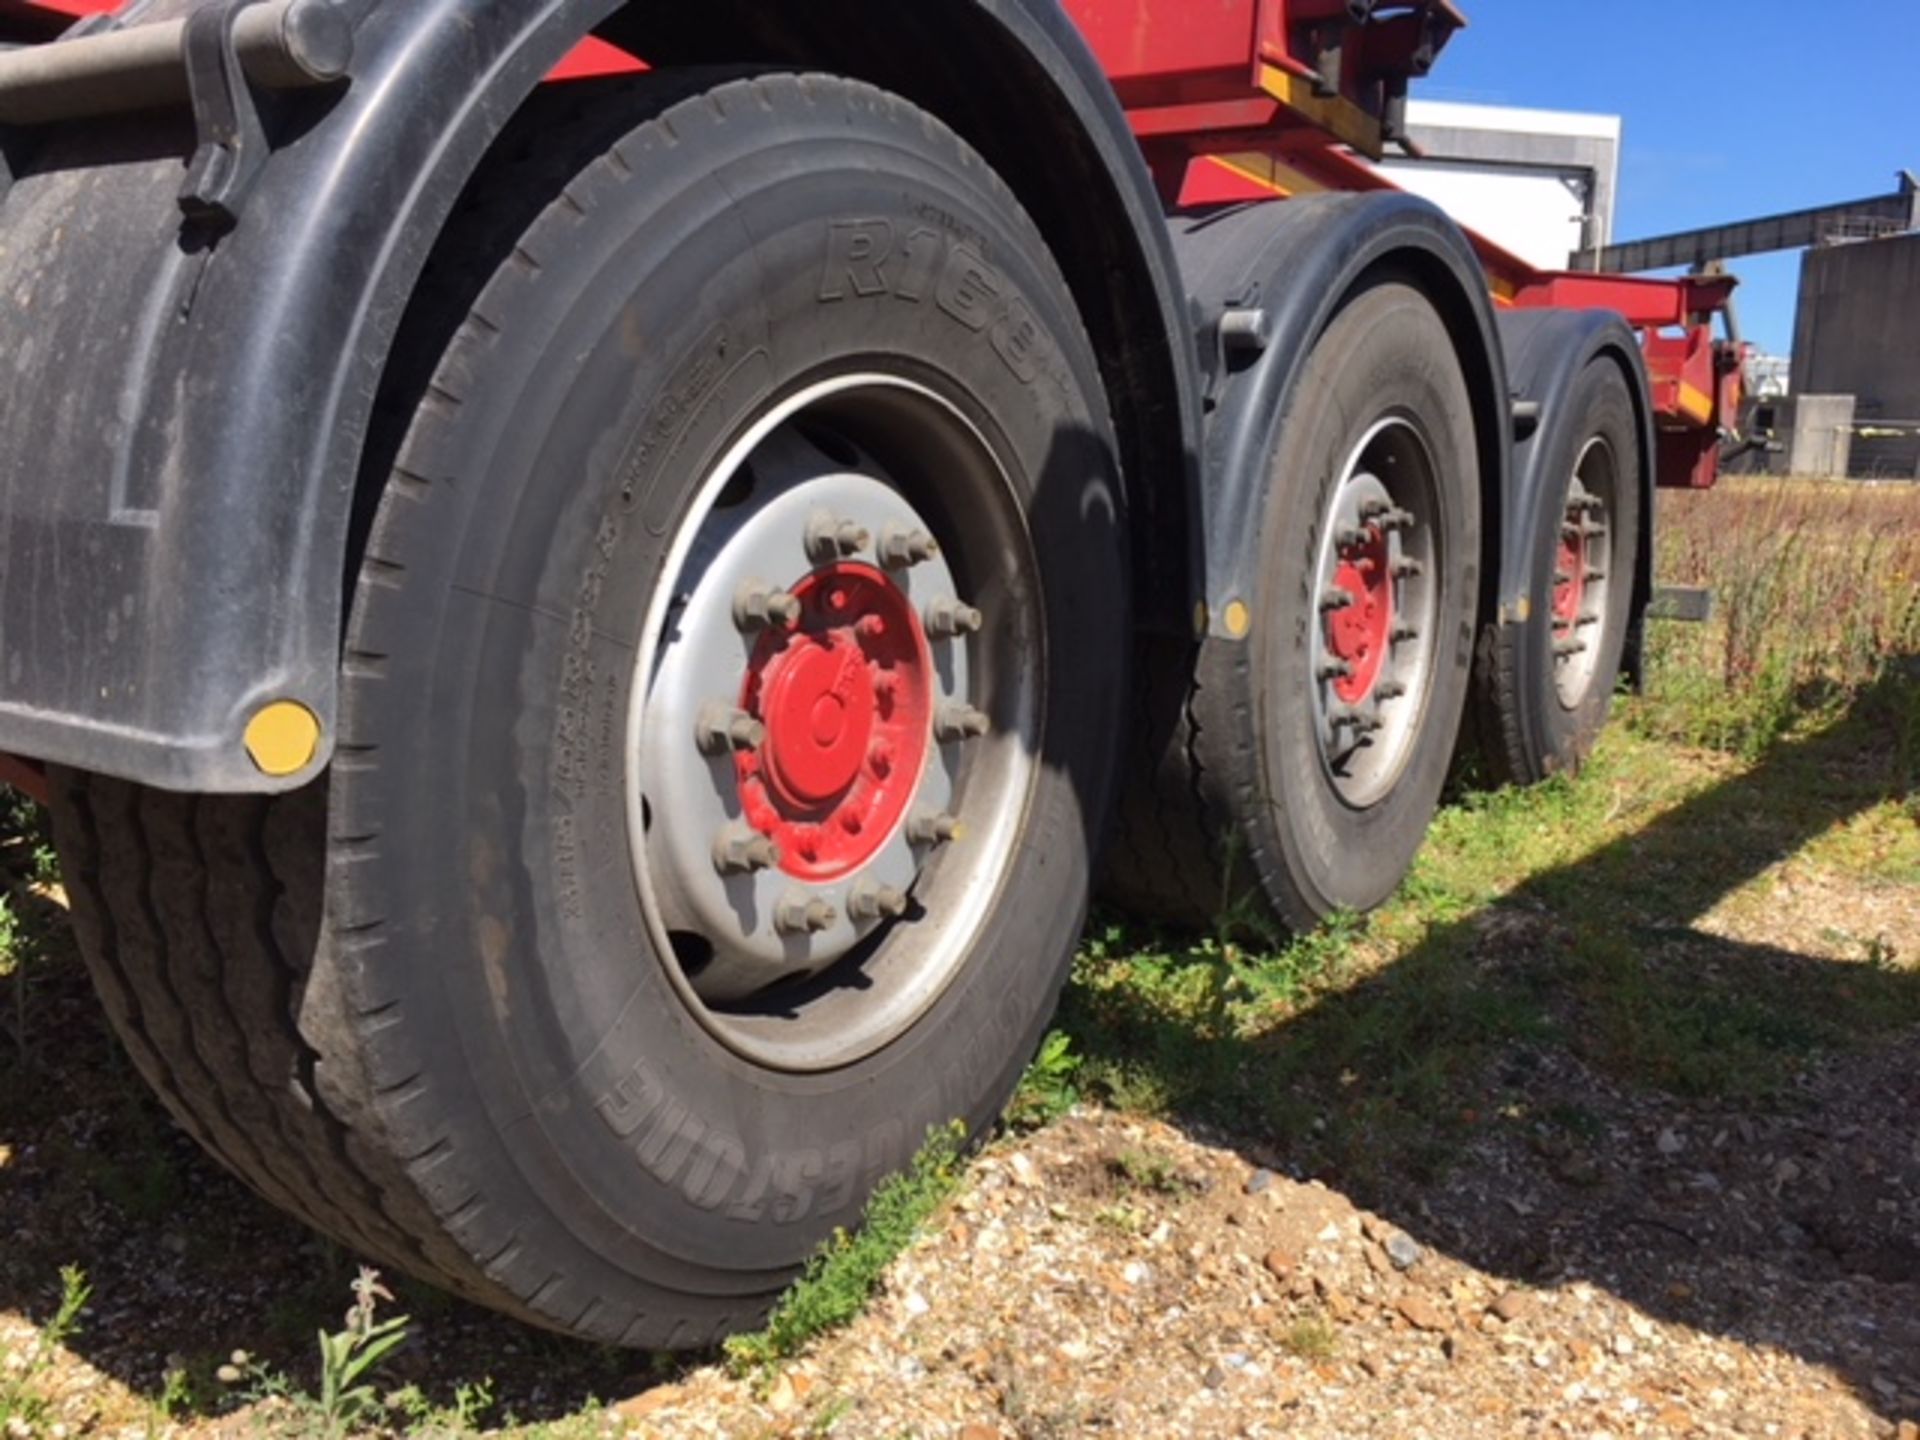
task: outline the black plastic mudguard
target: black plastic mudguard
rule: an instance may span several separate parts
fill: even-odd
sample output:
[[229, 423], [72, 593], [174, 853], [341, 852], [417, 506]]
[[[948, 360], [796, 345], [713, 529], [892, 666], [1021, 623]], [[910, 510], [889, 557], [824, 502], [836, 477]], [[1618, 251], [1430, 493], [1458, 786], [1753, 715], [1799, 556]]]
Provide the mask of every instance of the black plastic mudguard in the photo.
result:
[[[1460, 354], [1474, 406], [1488, 534], [1498, 533], [1510, 489], [1511, 428], [1506, 376], [1485, 274], [1461, 230], [1431, 203], [1397, 191], [1310, 197], [1181, 217], [1173, 223], [1173, 242], [1201, 321], [1208, 416], [1204, 452], [1203, 544], [1207, 633], [1229, 641], [1246, 638], [1228, 612], [1251, 596], [1258, 564], [1259, 500], [1269, 485], [1279, 426], [1303, 359], [1347, 299], [1372, 275], [1388, 270], [1416, 282], [1438, 307]], [[1221, 319], [1235, 312], [1243, 317], [1238, 334], [1223, 333]]]
[[[1634, 400], [1640, 432], [1639, 477], [1642, 513], [1629, 635], [1636, 636], [1651, 595], [1655, 501], [1654, 422], [1643, 355], [1633, 331], [1619, 315], [1605, 311], [1547, 309], [1501, 313], [1497, 321], [1514, 397], [1529, 418], [1514, 446], [1511, 506], [1502, 536], [1498, 600], [1492, 622], [1502, 625], [1525, 623], [1534, 589], [1534, 539], [1542, 505], [1557, 506], [1575, 460], [1557, 421], [1577, 380], [1589, 364], [1604, 358], [1622, 367]], [[1637, 673], [1637, 657], [1630, 650], [1626, 664], [1629, 673]]]
[[[331, 758], [349, 517], [372, 406], [402, 310], [457, 197], [513, 111], [579, 38], [694, 4], [667, 0], [406, 0], [344, 0], [356, 21], [350, 78], [332, 90], [260, 98], [271, 154], [240, 200], [236, 226], [221, 235], [183, 226], [178, 192], [196, 139], [186, 113], [0, 134], [10, 183], [0, 209], [0, 750], [188, 792], [272, 791], [300, 786]], [[1092, 328], [1131, 335], [1124, 370], [1136, 393], [1114, 397], [1130, 465], [1177, 494], [1190, 490], [1198, 408], [1181, 291], [1151, 182], [1098, 65], [1054, 0], [913, 0], [914, 25], [929, 35], [963, 26], [992, 65], [979, 72], [1006, 136], [1044, 136], [1063, 172], [1055, 246], [1086, 309], [1104, 290], [1112, 314]], [[304, 705], [321, 722], [321, 748], [297, 774], [263, 775], [241, 742], [248, 721], [266, 702]], [[135, 17], [142, 22], [202, 9], [202, 0], [147, 0]], [[891, 0], [833, 0], [881, 19], [903, 13]], [[948, 57], [926, 52], [898, 67], [938, 76]], [[824, 15], [830, 7], [767, 4], [766, 16]], [[1076, 253], [1114, 257], [1095, 275]]]

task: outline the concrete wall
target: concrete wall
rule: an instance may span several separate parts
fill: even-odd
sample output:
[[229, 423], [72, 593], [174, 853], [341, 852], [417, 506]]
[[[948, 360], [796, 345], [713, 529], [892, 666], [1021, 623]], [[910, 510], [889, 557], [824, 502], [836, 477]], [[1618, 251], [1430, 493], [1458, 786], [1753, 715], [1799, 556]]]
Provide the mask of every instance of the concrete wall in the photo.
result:
[[1909, 477], [1920, 475], [1920, 232], [1886, 239], [1835, 245], [1808, 251], [1803, 259], [1792, 371], [1793, 389], [1801, 395], [1854, 395], [1856, 424], [1860, 429], [1852, 448], [1852, 474]]
[[1771, 473], [1828, 479], [1846, 478], [1850, 472], [1855, 416], [1855, 398], [1852, 394], [1834, 395], [1797, 394], [1777, 403], [1778, 429], [1783, 448], [1769, 457]]

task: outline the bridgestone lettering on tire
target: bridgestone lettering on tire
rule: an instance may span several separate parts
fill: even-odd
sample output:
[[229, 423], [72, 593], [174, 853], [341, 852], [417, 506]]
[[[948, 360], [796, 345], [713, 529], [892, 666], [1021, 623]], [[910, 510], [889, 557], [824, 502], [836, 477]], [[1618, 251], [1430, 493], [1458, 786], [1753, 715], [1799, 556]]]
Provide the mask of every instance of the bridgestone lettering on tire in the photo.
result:
[[1128, 614], [1123, 516], [1098, 371], [1064, 283], [1013, 196], [931, 117], [873, 88], [819, 76], [674, 76], [544, 97], [468, 200], [407, 323], [385, 403], [398, 418], [368, 520], [344, 654], [340, 748], [327, 781], [283, 801], [178, 798], [71, 772], [58, 776], [57, 819], [88, 962], [136, 1062], [191, 1133], [266, 1196], [368, 1255], [545, 1326], [628, 1345], [694, 1347], [755, 1321], [823, 1237], [857, 1221], [865, 1196], [940, 1124], [990, 1122], [1039, 1041], [1076, 941], [1115, 758]]
[[1189, 925], [1262, 923], [1300, 932], [1338, 909], [1364, 910], [1387, 898], [1408, 869], [1434, 811], [1458, 733], [1470, 666], [1481, 547], [1479, 477], [1469, 396], [1452, 340], [1431, 303], [1413, 286], [1389, 277], [1354, 295], [1315, 343], [1287, 402], [1249, 570], [1255, 577], [1247, 641], [1208, 639], [1194, 654], [1163, 645], [1148, 653], [1151, 683], [1188, 687], [1178, 732], [1159, 744], [1161, 772], [1130, 795], [1114, 866], [1120, 898]]

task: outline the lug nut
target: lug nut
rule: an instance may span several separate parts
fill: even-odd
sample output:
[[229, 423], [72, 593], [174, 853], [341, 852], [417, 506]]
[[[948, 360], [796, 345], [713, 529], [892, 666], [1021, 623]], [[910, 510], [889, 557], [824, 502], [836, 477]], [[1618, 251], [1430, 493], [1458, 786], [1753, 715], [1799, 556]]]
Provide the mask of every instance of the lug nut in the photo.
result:
[[980, 738], [988, 733], [991, 721], [985, 714], [972, 706], [960, 703], [950, 703], [940, 707], [934, 722], [935, 736], [942, 744]]
[[1599, 625], [1601, 617], [1595, 614], [1582, 614], [1574, 622], [1576, 628], [1585, 628]]
[[1588, 647], [1584, 642], [1575, 640], [1557, 642], [1554, 647], [1555, 658], [1569, 658], [1584, 653]]
[[1415, 641], [1420, 637], [1420, 632], [1417, 627], [1410, 625], [1397, 625], [1391, 630], [1389, 638], [1390, 643], [1401, 643]]
[[856, 885], [848, 898], [847, 907], [850, 918], [858, 922], [865, 922], [898, 918], [905, 915], [910, 905], [910, 899], [903, 890], [870, 880], [863, 880]]
[[1351, 678], [1354, 672], [1352, 664], [1338, 659], [1326, 662], [1319, 667], [1317, 674], [1318, 679], [1324, 682]]
[[932, 535], [924, 530], [889, 523], [881, 532], [877, 553], [882, 566], [891, 570], [907, 569], [933, 559], [939, 552], [939, 545]]
[[1411, 512], [1395, 507], [1389, 501], [1371, 500], [1361, 506], [1359, 513], [1362, 520], [1377, 523], [1383, 531], [1394, 531], [1412, 528], [1416, 520]]
[[716, 758], [734, 753], [755, 750], [764, 743], [766, 736], [765, 725], [746, 712], [721, 701], [711, 701], [702, 707], [697, 720], [696, 731], [697, 745], [703, 755]]
[[817, 511], [810, 517], [805, 538], [805, 551], [815, 564], [828, 564], [860, 553], [872, 543], [871, 531], [854, 521], [841, 519], [826, 511]]
[[1333, 712], [1330, 716], [1330, 723], [1335, 730], [1344, 729], [1352, 729], [1356, 735], [1362, 737], [1382, 729], [1383, 722], [1351, 708]]
[[775, 930], [782, 935], [795, 936], [818, 934], [830, 929], [837, 921], [837, 910], [823, 899], [795, 892], [787, 895], [777, 905], [775, 915]]
[[1357, 548], [1369, 542], [1370, 536], [1367, 530], [1343, 526], [1336, 529], [1334, 537], [1336, 546], [1341, 549]]
[[965, 634], [976, 634], [983, 628], [984, 618], [980, 610], [950, 597], [933, 600], [926, 608], [923, 623], [928, 634], [936, 639], [949, 639]]
[[909, 842], [918, 845], [939, 845], [960, 839], [964, 829], [958, 818], [948, 813], [930, 813], [915, 816], [909, 820], [906, 831]]
[[1585, 580], [1589, 582], [1603, 580], [1607, 579], [1607, 572], [1603, 569], [1586, 569], [1584, 576]]
[[736, 824], [724, 828], [714, 843], [713, 857], [716, 868], [722, 876], [746, 875], [773, 868], [781, 863], [782, 853], [772, 840], [744, 825]]
[[1425, 568], [1421, 561], [1410, 558], [1404, 558], [1394, 563], [1392, 573], [1395, 578], [1412, 578], [1422, 576]]
[[1553, 584], [1558, 585], [1564, 585], [1572, 583], [1575, 577], [1570, 572], [1556, 569], [1553, 576]]
[[1343, 588], [1336, 587], [1323, 592], [1319, 601], [1319, 608], [1322, 613], [1333, 613], [1352, 607], [1356, 602], [1356, 597], [1349, 591]]
[[788, 628], [800, 619], [803, 607], [799, 598], [791, 592], [755, 580], [741, 584], [735, 595], [734, 612], [736, 626], [745, 633], [771, 627]]
[[1395, 700], [1404, 697], [1407, 692], [1405, 685], [1399, 682], [1386, 682], [1378, 686], [1375, 691], [1375, 698], [1382, 702]]

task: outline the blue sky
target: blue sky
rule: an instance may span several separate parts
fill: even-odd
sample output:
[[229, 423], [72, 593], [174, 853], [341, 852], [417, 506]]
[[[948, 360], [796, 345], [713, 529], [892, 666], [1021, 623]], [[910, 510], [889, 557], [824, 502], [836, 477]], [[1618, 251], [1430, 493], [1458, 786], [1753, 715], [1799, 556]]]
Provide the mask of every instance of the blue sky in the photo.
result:
[[[1459, 0], [1471, 21], [1413, 93], [1423, 98], [1622, 114], [1626, 123], [1616, 239], [1630, 239], [1890, 192], [1900, 168], [1920, 169], [1920, 4], [1913, 0], [1698, 0], [1682, 4], [1645, 0]], [[1747, 338], [1777, 354], [1791, 349], [1798, 255], [1751, 258], [1733, 265], [1744, 281], [1736, 301]]]

